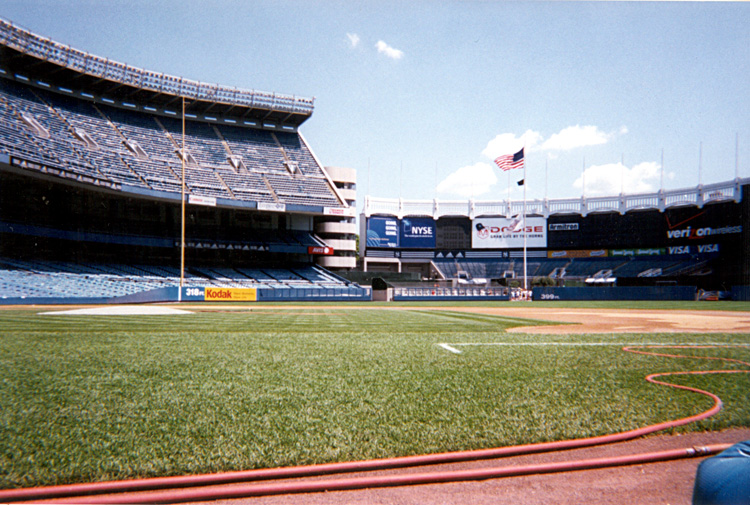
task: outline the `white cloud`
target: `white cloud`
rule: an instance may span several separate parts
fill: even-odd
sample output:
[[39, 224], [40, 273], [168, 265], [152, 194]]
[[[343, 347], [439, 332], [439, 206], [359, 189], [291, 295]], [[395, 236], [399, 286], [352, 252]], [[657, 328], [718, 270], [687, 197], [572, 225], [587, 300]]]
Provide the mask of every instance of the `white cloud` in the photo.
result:
[[542, 149], [547, 150], [569, 150], [581, 147], [597, 145], [606, 143], [612, 138], [613, 134], [608, 134], [599, 130], [597, 126], [583, 126], [578, 125], [565, 128], [558, 133], [554, 134], [542, 144]]
[[533, 149], [542, 139], [541, 134], [532, 130], [528, 130], [519, 137], [512, 133], [505, 133], [497, 135], [495, 138], [489, 141], [486, 147], [482, 152], [483, 155], [493, 160], [501, 155], [514, 153], [525, 147], [527, 151]]
[[360, 42], [360, 37], [355, 33], [346, 33], [347, 37], [349, 41], [351, 48], [357, 48]]
[[497, 183], [496, 169], [490, 164], [482, 162], [478, 162], [473, 165], [461, 167], [449, 175], [437, 185], [437, 192], [443, 194], [456, 195], [465, 198], [476, 197], [488, 193], [493, 185]]
[[[661, 178], [661, 168], [658, 162], [644, 162], [629, 168], [620, 163], [616, 163], [601, 165], [593, 165], [585, 169], [583, 174], [574, 181], [573, 187], [584, 192], [585, 196], [608, 196], [620, 194], [621, 191], [627, 194], [648, 193], [656, 191], [660, 188]], [[673, 173], [666, 173], [665, 178], [673, 178]], [[585, 188], [583, 187], [585, 178]]]
[[513, 133], [503, 133], [490, 140], [482, 153], [486, 157], [493, 159], [503, 154], [513, 153], [524, 147], [527, 153], [533, 151], [565, 151], [580, 147], [598, 145], [606, 143], [617, 135], [625, 135], [628, 131], [627, 127], [623, 126], [617, 132], [609, 133], [603, 132], [596, 126], [576, 126], [567, 127], [545, 139], [539, 132], [528, 130], [518, 137]]
[[386, 42], [379, 40], [375, 46], [378, 52], [385, 55], [387, 57], [396, 60], [401, 59], [404, 55], [403, 51], [394, 48], [389, 45]]

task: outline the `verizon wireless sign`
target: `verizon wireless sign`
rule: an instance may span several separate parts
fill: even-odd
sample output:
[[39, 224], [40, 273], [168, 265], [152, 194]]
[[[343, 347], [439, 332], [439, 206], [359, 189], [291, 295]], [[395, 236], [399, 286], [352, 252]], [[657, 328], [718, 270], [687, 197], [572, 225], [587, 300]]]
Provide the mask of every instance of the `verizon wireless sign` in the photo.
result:
[[528, 217], [524, 220], [519, 217], [515, 218], [479, 218], [472, 221], [472, 248], [480, 249], [524, 248], [524, 238], [527, 246], [531, 248], [547, 248], [547, 232], [546, 219], [542, 217]]
[[667, 231], [667, 239], [700, 239], [705, 237], [730, 234], [738, 234], [742, 233], [742, 225], [737, 226], [728, 226], [716, 228], [708, 227], [693, 227], [689, 226], [679, 229], [671, 229]]

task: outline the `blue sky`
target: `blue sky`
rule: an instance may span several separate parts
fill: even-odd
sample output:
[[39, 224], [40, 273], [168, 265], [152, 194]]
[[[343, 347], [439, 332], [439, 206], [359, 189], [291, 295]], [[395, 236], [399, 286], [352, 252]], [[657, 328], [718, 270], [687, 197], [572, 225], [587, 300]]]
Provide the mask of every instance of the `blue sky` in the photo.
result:
[[737, 139], [739, 141], [739, 177], [750, 176], [750, 3], [654, 2], [335, 1], [53, 0], [0, 0], [0, 16], [36, 33], [88, 52], [147, 69], [223, 85], [315, 97], [315, 113], [300, 129], [323, 164], [357, 168], [359, 194], [391, 198], [460, 200], [465, 198], [500, 199], [521, 197], [520, 172], [500, 173], [492, 164], [493, 157], [526, 147], [528, 198], [558, 198], [628, 193], [687, 187], [734, 179]]

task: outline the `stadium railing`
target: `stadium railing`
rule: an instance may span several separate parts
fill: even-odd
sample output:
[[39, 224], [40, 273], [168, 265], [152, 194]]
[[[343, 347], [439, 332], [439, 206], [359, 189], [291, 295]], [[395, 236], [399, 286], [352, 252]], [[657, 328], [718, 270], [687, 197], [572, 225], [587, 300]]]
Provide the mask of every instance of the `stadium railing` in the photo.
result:
[[[651, 209], [663, 210], [675, 206], [694, 205], [701, 207], [709, 202], [733, 201], [740, 202], [742, 197], [742, 186], [750, 183], [750, 178], [737, 178], [731, 181], [702, 185], [695, 187], [660, 191], [656, 193], [645, 194], [621, 195], [614, 197], [587, 197], [560, 199], [526, 200], [526, 214], [547, 217], [551, 215], [571, 213], [586, 216], [589, 212], [609, 210], [624, 213], [634, 210]], [[461, 201], [423, 200], [412, 200], [385, 198], [366, 196], [363, 211], [366, 218], [375, 215], [389, 215], [401, 218], [408, 216], [430, 216], [436, 219], [445, 216], [458, 216], [469, 217], [503, 215], [507, 217], [519, 215], [523, 210], [523, 202], [503, 200], [492, 201], [468, 200]]]

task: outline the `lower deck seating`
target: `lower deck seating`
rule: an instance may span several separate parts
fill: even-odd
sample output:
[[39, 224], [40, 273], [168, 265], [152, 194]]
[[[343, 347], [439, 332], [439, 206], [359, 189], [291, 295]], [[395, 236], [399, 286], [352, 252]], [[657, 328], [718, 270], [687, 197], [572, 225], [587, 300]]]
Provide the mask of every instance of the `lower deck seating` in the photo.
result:
[[[0, 299], [31, 298], [114, 298], [165, 287], [180, 285], [180, 273], [177, 268], [162, 266], [119, 264], [80, 264], [61, 262], [0, 258]], [[300, 265], [290, 268], [235, 269], [231, 268], [188, 268], [185, 273], [185, 286], [198, 287], [286, 289], [292, 288], [319, 289], [346, 287], [346, 281], [317, 266], [309, 265]]]

